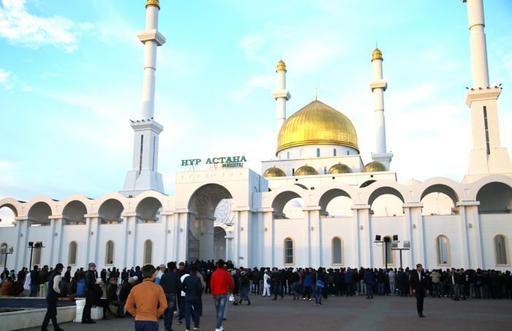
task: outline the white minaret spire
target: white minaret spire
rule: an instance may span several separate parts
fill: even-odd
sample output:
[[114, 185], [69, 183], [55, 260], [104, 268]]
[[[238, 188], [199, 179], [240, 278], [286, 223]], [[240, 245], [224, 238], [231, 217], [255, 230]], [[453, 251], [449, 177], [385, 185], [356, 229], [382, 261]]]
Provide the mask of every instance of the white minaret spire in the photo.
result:
[[497, 86], [491, 87], [489, 83], [485, 28], [483, 0], [462, 0], [467, 3], [468, 19], [468, 26], [470, 34], [470, 43], [472, 78], [472, 87], [468, 92], [465, 103], [470, 107], [472, 127], [472, 148], [470, 156], [468, 173], [463, 181], [473, 181], [484, 175], [494, 173], [503, 173], [512, 175], [512, 166], [507, 149], [501, 146], [499, 128], [497, 101], [501, 92], [501, 87]]
[[141, 119], [131, 122], [134, 133], [133, 168], [127, 174], [124, 186], [122, 193], [126, 195], [135, 195], [143, 191], [150, 190], [158, 191], [163, 193], [163, 183], [161, 174], [158, 171], [158, 154], [159, 134], [163, 130], [163, 126], [154, 120], [155, 79], [157, 48], [165, 43], [166, 39], [158, 30], [158, 16], [160, 8], [159, 0], [146, 0], [146, 27], [145, 31], [138, 34], [138, 38], [144, 45], [144, 64], [143, 97]]
[[286, 88], [286, 73], [287, 71], [285, 62], [282, 59], [277, 62], [276, 69], [277, 76], [276, 79], [276, 90], [272, 94], [272, 95], [276, 101], [277, 123], [277, 134], [279, 131], [286, 119], [286, 103], [291, 97], [289, 92]]
[[392, 159], [392, 153], [387, 153], [386, 140], [385, 120], [384, 111], [384, 92], [387, 88], [387, 82], [383, 78], [383, 61], [382, 52], [376, 47], [372, 53], [373, 80], [369, 85], [374, 96], [375, 108], [376, 134], [376, 145], [375, 153], [372, 153], [372, 159], [385, 165], [386, 169], [389, 169], [389, 165]]

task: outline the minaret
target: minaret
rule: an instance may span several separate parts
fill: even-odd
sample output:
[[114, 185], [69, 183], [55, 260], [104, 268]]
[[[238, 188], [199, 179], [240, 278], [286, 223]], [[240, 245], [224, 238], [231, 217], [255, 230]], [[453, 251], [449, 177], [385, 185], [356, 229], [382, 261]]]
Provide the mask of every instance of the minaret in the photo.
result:
[[277, 75], [276, 80], [276, 90], [272, 94], [272, 95], [276, 101], [277, 123], [277, 134], [279, 131], [286, 119], [286, 103], [291, 97], [289, 92], [286, 88], [286, 73], [287, 71], [285, 62], [282, 60], [277, 61], [276, 70]]
[[150, 190], [154, 190], [163, 193], [163, 183], [161, 174], [158, 171], [158, 152], [159, 134], [163, 130], [163, 126], [154, 120], [155, 79], [157, 46], [163, 45], [166, 40], [164, 36], [158, 32], [158, 16], [160, 8], [159, 0], [147, 0], [146, 5], [146, 27], [145, 31], [138, 34], [138, 38], [144, 45], [144, 66], [143, 97], [141, 119], [130, 122], [134, 132], [133, 167], [127, 174], [125, 181], [124, 187], [121, 193], [134, 196], [143, 191]]
[[468, 174], [463, 178], [466, 182], [475, 180], [487, 174], [500, 173], [512, 175], [512, 166], [507, 149], [501, 146], [500, 140], [497, 101], [502, 90], [500, 86], [490, 86], [489, 81], [484, 16], [483, 0], [462, 0], [467, 3], [468, 17], [468, 26], [470, 34], [470, 42], [472, 81], [472, 86], [469, 90], [465, 101], [471, 111], [472, 135], [472, 148], [470, 156]]
[[376, 142], [375, 153], [372, 153], [372, 159], [381, 163], [389, 170], [389, 166], [393, 156], [392, 153], [387, 152], [386, 141], [385, 119], [384, 112], [384, 92], [387, 88], [387, 81], [383, 80], [383, 59], [381, 50], [376, 48], [372, 53], [373, 80], [369, 85], [374, 96], [375, 108], [376, 134]]

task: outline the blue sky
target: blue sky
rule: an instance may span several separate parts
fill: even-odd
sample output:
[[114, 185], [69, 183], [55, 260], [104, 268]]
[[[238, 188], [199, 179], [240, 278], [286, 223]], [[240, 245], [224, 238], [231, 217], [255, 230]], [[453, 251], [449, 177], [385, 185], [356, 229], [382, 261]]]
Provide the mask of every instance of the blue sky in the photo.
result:
[[[275, 150], [275, 105], [271, 95], [274, 86], [275, 62], [282, 57], [288, 64], [288, 87], [293, 97], [288, 104], [288, 116], [312, 100], [318, 87], [319, 99], [346, 114], [356, 126], [362, 156], [367, 163], [374, 146], [373, 100], [368, 85], [371, 79], [370, 55], [377, 41], [384, 54], [384, 74], [389, 83], [386, 99], [387, 143], [395, 155], [392, 166], [401, 181], [441, 176], [460, 180], [466, 171], [471, 139], [469, 111], [464, 103], [466, 87], [471, 84], [466, 8], [461, 1], [369, 1], [302, 0], [292, 1], [241, 1], [229, 0], [179, 1], [161, 0], [160, 30], [167, 38], [167, 44], [159, 48], [156, 90], [156, 119], [164, 125], [160, 143], [160, 170], [163, 174], [167, 193], [174, 193], [174, 173], [180, 170], [180, 159], [245, 154], [252, 168], [259, 172], [261, 160], [272, 158]], [[142, 47], [135, 34], [144, 29], [145, 0], [79, 0], [65, 2], [53, 0], [0, 0], [0, 195], [26, 199], [43, 194], [59, 199], [75, 193], [95, 197], [121, 189], [126, 172], [131, 167], [132, 137], [129, 119], [137, 119], [140, 112], [142, 83]], [[512, 149], [512, 94], [509, 89], [512, 84], [512, 2], [508, 0], [485, 1], [491, 83], [503, 83], [504, 91], [499, 102], [502, 144]]]

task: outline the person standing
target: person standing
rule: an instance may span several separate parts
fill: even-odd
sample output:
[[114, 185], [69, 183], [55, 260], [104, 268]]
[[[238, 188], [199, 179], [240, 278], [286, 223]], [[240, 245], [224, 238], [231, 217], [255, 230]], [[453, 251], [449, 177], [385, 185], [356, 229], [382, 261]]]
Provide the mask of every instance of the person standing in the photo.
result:
[[363, 276], [366, 287], [367, 299], [373, 299], [373, 291], [375, 283], [375, 276], [373, 270], [369, 269], [366, 269]]
[[34, 265], [33, 269], [30, 273], [30, 297], [36, 297], [39, 289], [40, 283], [38, 266], [36, 265]]
[[194, 330], [199, 330], [201, 308], [202, 306], [201, 301], [201, 297], [203, 289], [202, 281], [198, 276], [198, 269], [196, 264], [193, 264], [190, 269], [190, 275], [184, 279], [182, 286], [183, 291], [185, 292], [184, 303], [185, 316], [186, 330], [189, 331], [190, 329], [191, 316], [194, 323]]
[[89, 268], [85, 275], [86, 297], [86, 301], [83, 312], [82, 317], [82, 323], [90, 324], [94, 324], [95, 322], [91, 317], [91, 311], [92, 305], [97, 301], [96, 294], [96, 267], [95, 263], [90, 262], [88, 266]]
[[50, 320], [51, 320], [53, 326], [55, 331], [63, 331], [59, 326], [57, 320], [57, 306], [58, 298], [61, 292], [60, 291], [61, 273], [64, 267], [61, 263], [58, 263], [55, 268], [53, 273], [49, 277], [49, 284], [48, 293], [46, 298], [47, 302], [47, 311], [44, 318], [41, 328], [42, 331], [46, 331]]
[[240, 286], [240, 296], [238, 304], [240, 304], [240, 306], [245, 299], [250, 306], [251, 302], [249, 297], [250, 287], [250, 279], [245, 270], [242, 270], [240, 274], [240, 280], [239, 278]]
[[167, 270], [162, 276], [160, 283], [160, 285], [163, 289], [167, 299], [168, 307], [165, 312], [163, 317], [164, 321], [165, 331], [172, 331], [173, 314], [176, 309], [176, 305], [177, 295], [180, 290], [180, 283], [178, 274], [176, 271], [176, 264], [173, 262], [169, 262], [167, 265]]
[[271, 278], [268, 271], [266, 271], [263, 276], [263, 292], [262, 296], [265, 297], [267, 296], [270, 297], [271, 282]]
[[153, 282], [155, 274], [155, 267], [151, 265], [145, 265], [142, 269], [143, 282], [133, 287], [129, 294], [124, 308], [135, 318], [135, 331], [158, 331], [159, 326], [158, 319], [164, 313], [167, 308], [167, 301], [163, 290], [161, 286], [157, 285]]
[[224, 310], [226, 305], [228, 293], [233, 291], [234, 287], [234, 283], [233, 280], [229, 274], [224, 268], [224, 262], [221, 258], [217, 263], [217, 269], [212, 273], [210, 286], [211, 292], [215, 302], [216, 314], [216, 331], [222, 331], [222, 324], [224, 316]]
[[413, 271], [411, 275], [411, 280], [413, 292], [415, 294], [416, 298], [418, 316], [421, 318], [424, 318], [423, 311], [423, 304], [426, 290], [427, 286], [427, 278], [423, 270], [422, 264], [416, 264], [416, 271]]

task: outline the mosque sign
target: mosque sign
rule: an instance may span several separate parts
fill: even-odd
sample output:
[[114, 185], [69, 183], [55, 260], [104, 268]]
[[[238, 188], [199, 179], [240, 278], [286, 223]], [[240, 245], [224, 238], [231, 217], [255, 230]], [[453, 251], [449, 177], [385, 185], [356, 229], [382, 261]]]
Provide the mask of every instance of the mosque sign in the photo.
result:
[[187, 159], [181, 160], [181, 166], [198, 166], [204, 164], [212, 166], [216, 166], [220, 165], [221, 167], [230, 168], [241, 168], [247, 161], [245, 156], [226, 156], [222, 157], [215, 157], [207, 158], [203, 164], [203, 159]]

